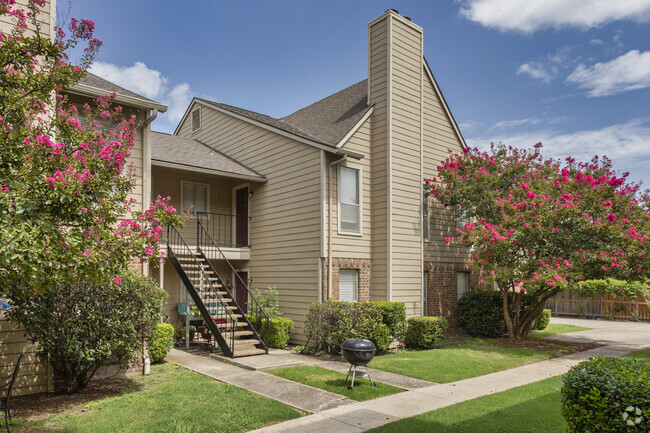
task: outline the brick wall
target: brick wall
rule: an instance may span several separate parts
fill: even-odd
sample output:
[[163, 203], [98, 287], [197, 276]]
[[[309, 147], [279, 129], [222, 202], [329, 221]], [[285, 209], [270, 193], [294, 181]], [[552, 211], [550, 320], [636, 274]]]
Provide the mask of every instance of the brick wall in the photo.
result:
[[[331, 299], [339, 299], [339, 269], [354, 269], [358, 270], [358, 301], [370, 301], [371, 297], [371, 261], [367, 259], [339, 258], [332, 258], [332, 282]], [[322, 264], [322, 274], [323, 278], [322, 285], [322, 299], [329, 299], [328, 282], [328, 259], [323, 259]]]
[[434, 316], [442, 316], [448, 319], [450, 329], [454, 329], [458, 327], [458, 322], [457, 303], [458, 299], [457, 282], [457, 272], [469, 272], [469, 290], [473, 290], [483, 288], [480, 282], [480, 272], [474, 271], [470, 271], [466, 264], [458, 263], [430, 262], [424, 262], [424, 271], [427, 272], [427, 315]]

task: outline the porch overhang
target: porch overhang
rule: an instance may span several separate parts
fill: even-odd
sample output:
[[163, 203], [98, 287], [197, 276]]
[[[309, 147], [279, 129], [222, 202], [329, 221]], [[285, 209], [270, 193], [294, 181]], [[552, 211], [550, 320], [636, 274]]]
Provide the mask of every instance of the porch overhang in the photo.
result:
[[158, 160], [152, 158], [151, 163], [152, 167], [158, 167], [176, 169], [188, 171], [197, 173], [215, 175], [236, 179], [265, 183], [268, 179], [262, 175], [249, 175], [208, 168], [198, 167], [188, 164]]

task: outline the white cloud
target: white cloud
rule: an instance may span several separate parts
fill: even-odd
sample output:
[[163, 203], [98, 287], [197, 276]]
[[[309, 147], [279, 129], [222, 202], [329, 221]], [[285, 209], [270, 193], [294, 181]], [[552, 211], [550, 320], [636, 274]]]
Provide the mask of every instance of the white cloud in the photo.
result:
[[516, 147], [531, 147], [538, 142], [542, 142], [544, 155], [559, 158], [570, 156], [583, 161], [587, 161], [595, 155], [605, 155], [613, 159], [615, 169], [630, 171], [632, 180], [645, 180], [646, 184], [650, 183], [650, 148], [647, 144], [650, 140], [650, 119], [633, 119], [625, 123], [608, 126], [600, 129], [586, 130], [564, 133], [551, 130], [540, 130], [508, 135], [495, 135], [478, 138], [468, 139], [467, 142], [473, 147], [485, 148], [491, 142], [499, 142]]
[[170, 80], [159, 71], [149, 68], [142, 62], [136, 62], [131, 66], [120, 66], [103, 62], [95, 62], [90, 69], [91, 72], [126, 89], [148, 98], [162, 103], [168, 106], [168, 111], [159, 116], [160, 120], [164, 125], [156, 125], [157, 129], [171, 129], [182, 117], [193, 96], [189, 84], [184, 82], [171, 88], [167, 87]]
[[527, 62], [529, 63], [522, 64], [517, 71], [517, 75], [525, 74], [546, 84], [548, 84], [555, 75], [557, 71], [555, 68], [548, 69], [544, 67], [544, 65], [539, 62]]
[[469, 121], [460, 123], [458, 126], [462, 129], [472, 129], [482, 124], [482, 122], [476, 121], [470, 121], [472, 120]]
[[537, 118], [524, 118], [526, 119], [504, 120], [500, 121], [490, 128], [490, 130], [499, 129], [507, 129], [512, 128], [523, 125], [534, 125], [538, 124], [542, 122], [542, 120]]
[[189, 84], [185, 83], [185, 82], [176, 86], [168, 93], [166, 99], [162, 100], [169, 107], [167, 112], [165, 113], [169, 120], [173, 122], [177, 122], [181, 119], [193, 97]]
[[126, 89], [151, 99], [159, 98], [168, 80], [158, 71], [148, 68], [143, 62], [137, 62], [132, 66], [119, 66], [103, 62], [95, 62], [90, 69], [91, 72]]
[[460, 14], [467, 19], [477, 22], [486, 27], [494, 28], [503, 31], [516, 31], [524, 33], [531, 33], [544, 28], [555, 28], [576, 27], [584, 29], [599, 26], [606, 23], [618, 20], [631, 20], [639, 22], [646, 22], [650, 20], [650, 0], [460, 0], [461, 4]]
[[592, 45], [602, 45], [605, 43], [602, 40], [598, 39], [593, 39], [589, 41]]
[[650, 87], [650, 51], [641, 53], [637, 50], [632, 50], [627, 53], [613, 60], [588, 66], [581, 64], [567, 77], [566, 82], [587, 90], [587, 94], [592, 97], [612, 95], [628, 91]]

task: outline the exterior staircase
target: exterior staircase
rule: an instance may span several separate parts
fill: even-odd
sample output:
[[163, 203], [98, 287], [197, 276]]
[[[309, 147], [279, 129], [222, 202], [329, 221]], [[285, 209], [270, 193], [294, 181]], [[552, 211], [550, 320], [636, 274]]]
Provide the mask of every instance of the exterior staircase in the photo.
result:
[[167, 234], [167, 251], [168, 257], [184, 284], [211, 335], [210, 344], [214, 344], [227, 357], [237, 357], [264, 354], [268, 353], [269, 319], [248, 289], [247, 283], [239, 279], [239, 286], [248, 291], [249, 304], [253, 307], [247, 316], [236, 302], [236, 296], [227, 286], [208, 258], [222, 260], [235, 276], [234, 269], [201, 223], [197, 220], [197, 245], [190, 248], [176, 228], [169, 227]]

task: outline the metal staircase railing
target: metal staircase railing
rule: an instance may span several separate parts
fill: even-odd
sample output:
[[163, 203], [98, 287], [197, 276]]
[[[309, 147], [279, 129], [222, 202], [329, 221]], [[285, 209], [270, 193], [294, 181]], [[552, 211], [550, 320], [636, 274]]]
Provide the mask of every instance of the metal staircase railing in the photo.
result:
[[[212, 334], [222, 350], [225, 356], [234, 357], [235, 347], [235, 330], [238, 322], [227, 307], [228, 302], [225, 302], [217, 289], [220, 288], [227, 293], [225, 286], [216, 272], [212, 278], [205, 271], [206, 266], [199, 261], [195, 252], [190, 249], [176, 228], [167, 227], [167, 243], [168, 257], [179, 275]], [[207, 293], [204, 298], [209, 298], [207, 307], [202, 298], [202, 293]], [[181, 259], [189, 263], [189, 266], [183, 266]], [[228, 331], [221, 332], [222, 325]], [[190, 270], [191, 266], [196, 266], [196, 270]], [[214, 281], [222, 287], [216, 287], [213, 281]], [[194, 282], [198, 282], [198, 291]], [[213, 268], [207, 260], [208, 267]], [[193, 277], [188, 276], [189, 271]], [[247, 321], [244, 314], [242, 318]], [[178, 255], [187, 256], [182, 258]]]
[[[254, 307], [249, 309], [248, 314], [242, 314], [245, 321], [250, 325], [257, 339], [262, 343], [267, 354], [269, 349], [270, 321], [268, 316], [250, 290], [247, 283], [241, 278], [223, 252], [202, 223], [200, 218], [197, 218], [197, 249], [206, 257], [221, 260], [226, 264], [228, 268], [239, 282], [241, 287], [245, 288], [249, 301], [248, 305]], [[231, 297], [238, 307], [240, 307], [236, 302], [236, 297], [234, 293], [230, 292]], [[208, 259], [208, 263], [212, 271], [217, 275], [217, 272]], [[232, 286], [236, 291], [237, 284]], [[244, 311], [239, 308], [239, 311]]]

